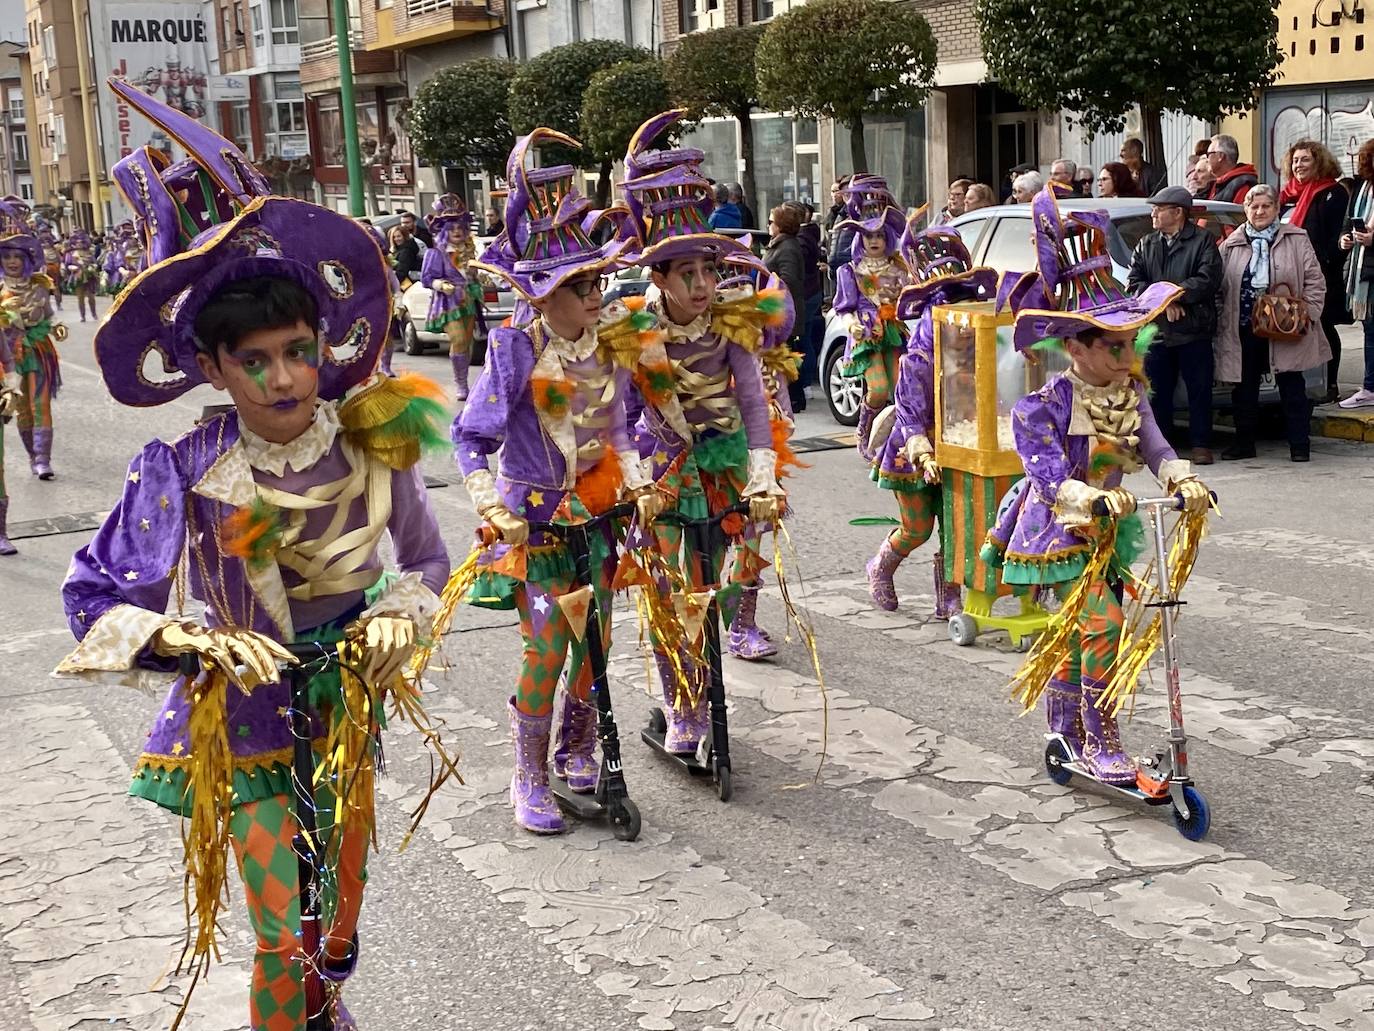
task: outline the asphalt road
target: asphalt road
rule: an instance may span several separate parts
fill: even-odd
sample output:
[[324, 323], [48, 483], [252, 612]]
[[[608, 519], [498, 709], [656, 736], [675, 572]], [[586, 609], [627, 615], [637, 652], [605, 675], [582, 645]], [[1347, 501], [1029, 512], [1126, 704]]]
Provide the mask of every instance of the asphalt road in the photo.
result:
[[[901, 611], [879, 614], [867, 604], [861, 570], [884, 531], [847, 525], [851, 516], [894, 514], [850, 449], [816, 452], [794, 484], [793, 585], [817, 628], [829, 722], [804, 648], [793, 639], [770, 664], [727, 662], [737, 791], [727, 806], [637, 740], [651, 704], [631, 607], [620, 605], [612, 669], [630, 787], [646, 819], [639, 842], [622, 844], [596, 823], [543, 840], [514, 828], [506, 802], [510, 754], [504, 712], [517, 660], [518, 632], [506, 614], [462, 611], [427, 699], [461, 753], [466, 786], [442, 793], [408, 851], [396, 849], [428, 768], [413, 732], [392, 731], [362, 930], [362, 961], [346, 997], [361, 1026], [405, 1031], [573, 1028], [1022, 1031], [1059, 1027], [1250, 1031], [1374, 1029], [1374, 899], [1368, 858], [1374, 841], [1374, 701], [1374, 546], [1368, 541], [1374, 467], [1360, 446], [1315, 440], [1311, 464], [1297, 467], [1277, 442], [1252, 461], [1207, 470], [1222, 507], [1187, 593], [1181, 632], [1192, 772], [1212, 805], [1212, 834], [1199, 845], [1180, 838], [1166, 816], [1050, 784], [1041, 765], [1041, 717], [1018, 719], [1006, 683], [1019, 658], [998, 634], [958, 649], [930, 612], [929, 545], [900, 570]], [[151, 436], [173, 437], [189, 426], [205, 397], [146, 412], [121, 408], [104, 395], [90, 351], [91, 325], [69, 323], [52, 484], [30, 478], [11, 428], [7, 466], [20, 558], [0, 559], [0, 694], [8, 715], [0, 728], [0, 1028], [13, 1029], [166, 1028], [183, 985], [169, 976], [182, 933], [179, 831], [174, 820], [123, 793], [157, 700], [48, 677], [69, 644], [57, 591], [71, 554], [120, 489], [128, 459]], [[222, 962], [195, 994], [189, 1029], [223, 1031], [244, 1027], [251, 943], [235, 885]], [[443, 484], [430, 495], [454, 552], [465, 551], [473, 522], [461, 487]], [[1163, 738], [1159, 680], [1143, 691], [1125, 741], [1143, 753]], [[770, 591], [760, 618], [781, 639], [782, 606]], [[443, 378], [448, 362], [436, 355], [401, 362]], [[836, 431], [821, 414], [806, 414], [800, 437]]]

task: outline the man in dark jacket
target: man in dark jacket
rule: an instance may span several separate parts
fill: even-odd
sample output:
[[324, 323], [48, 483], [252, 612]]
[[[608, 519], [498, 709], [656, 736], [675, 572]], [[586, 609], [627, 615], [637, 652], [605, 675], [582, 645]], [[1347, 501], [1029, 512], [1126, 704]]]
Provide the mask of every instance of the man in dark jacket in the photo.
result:
[[1243, 164], [1239, 162], [1239, 149], [1236, 138], [1222, 134], [1211, 138], [1206, 156], [1212, 174], [1214, 178], [1207, 196], [1209, 199], [1243, 204], [1250, 188], [1258, 183], [1258, 174], [1253, 164]]
[[1161, 431], [1167, 436], [1173, 425], [1173, 399], [1179, 379], [1183, 380], [1188, 398], [1191, 457], [1194, 464], [1207, 466], [1215, 461], [1211, 448], [1212, 425], [1213, 341], [1217, 325], [1217, 301], [1222, 282], [1222, 264], [1217, 246], [1211, 235], [1188, 219], [1193, 197], [1185, 187], [1167, 187], [1150, 197], [1154, 230], [1139, 241], [1132, 256], [1127, 285], [1129, 292], [1138, 295], [1155, 282], [1169, 282], [1183, 288], [1183, 295], [1167, 308], [1158, 325], [1160, 330], [1145, 357], [1144, 368], [1151, 385], [1151, 405]]

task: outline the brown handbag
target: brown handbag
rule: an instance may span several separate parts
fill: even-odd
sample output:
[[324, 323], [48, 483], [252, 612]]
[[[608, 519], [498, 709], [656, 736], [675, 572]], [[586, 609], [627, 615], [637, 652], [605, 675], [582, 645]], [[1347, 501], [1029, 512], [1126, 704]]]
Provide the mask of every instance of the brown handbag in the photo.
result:
[[1294, 343], [1303, 339], [1311, 322], [1305, 302], [1293, 295], [1291, 289], [1285, 284], [1278, 284], [1269, 292], [1263, 293], [1255, 299], [1251, 320], [1252, 331], [1258, 336], [1279, 343]]

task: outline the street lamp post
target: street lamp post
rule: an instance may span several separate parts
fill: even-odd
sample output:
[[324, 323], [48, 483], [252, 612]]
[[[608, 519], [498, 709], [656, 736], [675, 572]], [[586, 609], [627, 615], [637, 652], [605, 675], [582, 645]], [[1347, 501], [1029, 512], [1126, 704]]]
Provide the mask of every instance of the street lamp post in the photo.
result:
[[348, 181], [349, 215], [356, 218], [365, 215], [363, 195], [363, 175], [351, 63], [350, 22], [347, 0], [333, 0], [336, 42], [340, 74], [341, 114], [345, 144], [346, 166]]

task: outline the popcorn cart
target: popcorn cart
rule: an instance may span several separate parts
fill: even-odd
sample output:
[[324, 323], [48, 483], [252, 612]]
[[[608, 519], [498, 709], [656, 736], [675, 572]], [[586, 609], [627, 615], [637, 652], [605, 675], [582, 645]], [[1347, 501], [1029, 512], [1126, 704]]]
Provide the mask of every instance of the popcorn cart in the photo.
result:
[[[935, 380], [935, 457], [942, 475], [941, 543], [947, 581], [964, 587], [963, 613], [949, 620], [950, 639], [962, 646], [972, 645], [980, 633], [991, 628], [1005, 630], [1016, 647], [1025, 648], [1047, 623], [1050, 614], [1037, 603], [1031, 589], [1004, 585], [997, 571], [980, 557], [981, 546], [995, 521], [1001, 501], [1023, 476], [1023, 466], [1013, 444], [1011, 415], [1014, 404], [1026, 394], [1043, 386], [1059, 356], [1037, 354], [1035, 363], [1018, 353], [1012, 343], [1012, 312], [995, 313], [993, 302], [968, 302], [933, 308]], [[1011, 615], [994, 615], [993, 607], [998, 598], [1017, 594], [1020, 611]]]

